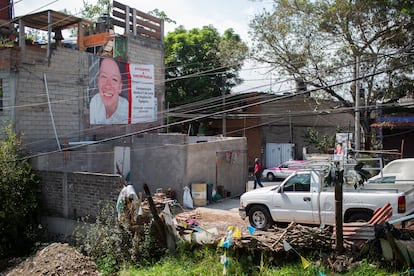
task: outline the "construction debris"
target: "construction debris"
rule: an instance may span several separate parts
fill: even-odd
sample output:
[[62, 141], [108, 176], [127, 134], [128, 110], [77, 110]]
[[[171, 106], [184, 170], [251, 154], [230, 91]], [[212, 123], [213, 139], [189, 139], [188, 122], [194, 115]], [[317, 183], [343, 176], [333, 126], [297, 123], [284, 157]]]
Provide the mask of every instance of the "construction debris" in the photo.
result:
[[[413, 241], [414, 233], [406, 229], [398, 229], [387, 223], [392, 214], [392, 207], [388, 204], [374, 212], [372, 219], [368, 222], [343, 223], [344, 248], [347, 255], [335, 255], [335, 227], [314, 227], [297, 224], [293, 222], [289, 224], [287, 228], [274, 227], [266, 231], [260, 231], [250, 226], [241, 227], [236, 225], [234, 229], [238, 229], [239, 235], [232, 238], [231, 247], [235, 249], [244, 249], [270, 252], [277, 254], [285, 251], [284, 244], [288, 243], [301, 252], [310, 252], [316, 249], [325, 254], [324, 262], [331, 267], [333, 271], [342, 272], [349, 269], [351, 265], [357, 265], [357, 259], [367, 252], [376, 252], [380, 259], [393, 262], [400, 265], [406, 264], [410, 265], [414, 263], [414, 245]], [[148, 186], [144, 186], [147, 197], [143, 199], [141, 193], [134, 205], [128, 205], [129, 213], [128, 217], [132, 229], [138, 232], [142, 231], [142, 224], [152, 221], [158, 232], [160, 244], [172, 251], [175, 250], [176, 239], [182, 239], [192, 243], [202, 244], [214, 244], [218, 245], [223, 242], [224, 235], [219, 226], [213, 227], [202, 225], [202, 214], [196, 210], [185, 211], [177, 201], [169, 196], [173, 195], [174, 191], [164, 192], [159, 189], [151, 196]]]
[[284, 250], [283, 245], [284, 240], [295, 245], [296, 248], [305, 249], [313, 249], [317, 248], [323, 250], [332, 250], [335, 242], [332, 232], [332, 228], [326, 227], [328, 228], [311, 227], [298, 224], [292, 223], [286, 228], [274, 228], [267, 231], [255, 231], [253, 235], [244, 235], [241, 239], [233, 241], [236, 247], [249, 247], [261, 250], [275, 251], [276, 252]]

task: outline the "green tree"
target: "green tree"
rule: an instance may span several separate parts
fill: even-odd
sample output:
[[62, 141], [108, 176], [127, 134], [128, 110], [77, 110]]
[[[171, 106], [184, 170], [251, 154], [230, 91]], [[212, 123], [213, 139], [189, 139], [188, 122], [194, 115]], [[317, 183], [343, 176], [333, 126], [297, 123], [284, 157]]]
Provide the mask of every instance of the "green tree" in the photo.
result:
[[[323, 135], [318, 132], [315, 128], [308, 128], [304, 136], [306, 140], [309, 144], [314, 146], [318, 151], [320, 153], [326, 154], [328, 153], [332, 153], [330, 152], [334, 147], [335, 145], [336, 133], [335, 133], [331, 135]], [[338, 128], [337, 131], [339, 130]]]
[[413, 17], [414, 17], [414, 2], [411, 0], [393, 0], [395, 1], [391, 1], [397, 6], [395, 7], [400, 7], [403, 12], [408, 14]]
[[148, 14], [149, 14], [156, 17], [160, 18], [164, 20], [164, 22], [176, 24], [176, 21], [168, 17], [166, 13], [163, 11], [158, 10], [160, 9], [155, 9], [153, 10], [148, 12]]
[[83, 0], [83, 8], [81, 11], [82, 17], [90, 20], [95, 21], [101, 16], [104, 14], [110, 15], [111, 14], [112, 6], [112, 1], [110, 0], [97, 0], [96, 4], [90, 4], [87, 0]]
[[37, 240], [38, 226], [38, 200], [37, 195], [39, 182], [36, 176], [32, 171], [30, 164], [26, 159], [22, 159], [24, 153], [22, 150], [20, 139], [14, 134], [12, 126], [10, 125], [3, 130], [3, 139], [0, 143], [0, 246], [0, 259], [19, 254], [31, 248], [35, 240]]
[[[357, 1], [341, 0], [332, 1], [324, 0], [311, 1], [307, 0], [280, 0], [275, 2], [273, 11], [265, 11], [255, 16], [250, 25], [254, 43], [253, 47], [253, 57], [259, 61], [271, 64], [280, 75], [296, 81], [314, 89], [319, 89], [322, 94], [337, 100], [344, 106], [352, 107], [355, 101], [356, 89], [355, 82], [348, 82], [358, 77], [363, 77], [359, 83], [363, 89], [361, 103], [367, 106], [361, 113], [361, 125], [366, 135], [365, 141], [369, 143], [372, 106], [375, 106], [377, 100], [383, 97], [401, 97], [407, 92], [406, 87], [414, 88], [411, 75], [412, 67], [413, 34], [412, 19], [409, 14], [404, 12], [403, 0]], [[404, 91], [399, 87], [405, 87]]]
[[166, 102], [173, 107], [222, 95], [224, 90], [224, 94], [229, 94], [232, 87], [242, 82], [238, 74], [248, 50], [246, 45], [236, 33], [231, 29], [226, 30], [222, 36], [219, 33], [212, 25], [206, 26], [201, 29], [195, 28], [191, 30], [186, 30], [183, 26], [179, 26], [174, 32], [169, 32], [165, 39], [166, 89]]

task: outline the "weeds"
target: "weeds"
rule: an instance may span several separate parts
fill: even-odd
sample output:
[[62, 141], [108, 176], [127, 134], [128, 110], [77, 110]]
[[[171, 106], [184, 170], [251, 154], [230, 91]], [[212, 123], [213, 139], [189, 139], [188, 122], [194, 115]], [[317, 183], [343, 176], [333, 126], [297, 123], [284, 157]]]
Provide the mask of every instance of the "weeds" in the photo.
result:
[[117, 220], [115, 208], [108, 201], [100, 210], [95, 223], [88, 223], [88, 218], [84, 218], [78, 225], [74, 232], [75, 241], [75, 245], [81, 252], [95, 260], [99, 270], [104, 274], [111, 274], [121, 269], [121, 267], [131, 264], [138, 266], [150, 263], [154, 260], [156, 260], [165, 255], [165, 250], [160, 247], [154, 237], [152, 223], [145, 224], [143, 233], [138, 235], [130, 231], [129, 226]]

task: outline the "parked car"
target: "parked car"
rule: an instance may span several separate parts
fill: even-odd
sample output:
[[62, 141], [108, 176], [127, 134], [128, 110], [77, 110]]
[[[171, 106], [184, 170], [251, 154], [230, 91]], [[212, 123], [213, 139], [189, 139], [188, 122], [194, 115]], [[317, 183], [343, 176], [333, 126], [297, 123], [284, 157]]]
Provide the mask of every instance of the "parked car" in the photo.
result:
[[283, 163], [276, 167], [266, 168], [268, 169], [263, 170], [262, 175], [262, 177], [267, 179], [269, 181], [274, 181], [277, 179], [284, 179], [299, 169], [303, 168], [303, 165], [307, 162], [304, 160], [291, 160], [289, 161], [283, 162]]
[[367, 184], [410, 184], [410, 185], [414, 184], [414, 158], [404, 158], [402, 159], [397, 159], [392, 161], [385, 166], [380, 173], [368, 179]]

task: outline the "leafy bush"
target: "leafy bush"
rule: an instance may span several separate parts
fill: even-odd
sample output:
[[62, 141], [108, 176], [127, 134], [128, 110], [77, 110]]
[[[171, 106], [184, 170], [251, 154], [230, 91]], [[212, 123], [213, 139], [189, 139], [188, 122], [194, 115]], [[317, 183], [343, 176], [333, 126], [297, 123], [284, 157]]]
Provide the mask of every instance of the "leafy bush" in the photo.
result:
[[113, 273], [120, 270], [123, 265], [132, 264], [139, 266], [143, 263], [150, 263], [158, 259], [165, 254], [165, 250], [160, 247], [154, 236], [152, 223], [145, 224], [143, 232], [138, 234], [131, 232], [128, 225], [118, 221], [114, 206], [108, 201], [100, 210], [95, 223], [91, 224], [87, 222], [88, 218], [84, 218], [75, 230], [75, 245], [79, 248], [81, 252], [89, 256], [95, 260], [99, 270], [104, 274]]
[[336, 133], [331, 134], [333, 135], [321, 135], [316, 129], [312, 128], [308, 128], [304, 136], [305, 140], [316, 148], [319, 152], [319, 153], [323, 153], [325, 154], [330, 153], [330, 149], [331, 151], [335, 145]]
[[27, 252], [37, 239], [39, 233], [38, 200], [37, 194], [39, 181], [38, 177], [34, 174], [28, 160], [24, 158], [25, 155], [21, 145], [21, 141], [13, 131], [11, 124], [3, 130], [3, 139], [0, 143], [0, 259], [13, 256], [20, 255]]

